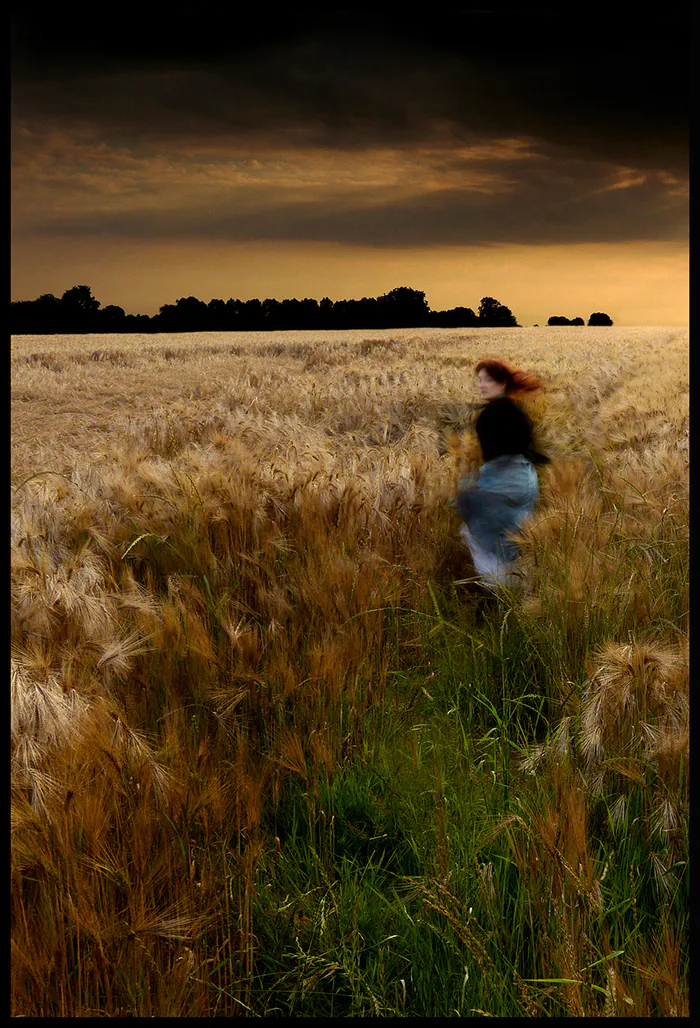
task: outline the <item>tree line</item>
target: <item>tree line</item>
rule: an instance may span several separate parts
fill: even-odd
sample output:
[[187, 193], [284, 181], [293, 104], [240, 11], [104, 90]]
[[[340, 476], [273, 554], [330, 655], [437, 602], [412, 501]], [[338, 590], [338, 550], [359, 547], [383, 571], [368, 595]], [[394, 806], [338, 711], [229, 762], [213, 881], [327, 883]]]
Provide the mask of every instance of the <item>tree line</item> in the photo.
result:
[[491, 297], [483, 297], [476, 312], [472, 308], [459, 306], [446, 310], [431, 311], [424, 292], [404, 286], [395, 288], [379, 297], [333, 301], [327, 297], [320, 299], [249, 299], [212, 299], [207, 303], [193, 296], [182, 297], [173, 304], [163, 304], [155, 316], [126, 314], [122, 307], [112, 305], [102, 306], [87, 285], [78, 285], [69, 289], [59, 298], [49, 292], [32, 301], [11, 301], [11, 334], [175, 332], [365, 329], [409, 327], [520, 327], [510, 308]]
[[[613, 321], [605, 312], [593, 312], [589, 317], [587, 324], [590, 326], [613, 326]], [[580, 317], [576, 317], [571, 320], [564, 316], [550, 316], [547, 322], [548, 326], [563, 325], [584, 325], [584, 319]]]

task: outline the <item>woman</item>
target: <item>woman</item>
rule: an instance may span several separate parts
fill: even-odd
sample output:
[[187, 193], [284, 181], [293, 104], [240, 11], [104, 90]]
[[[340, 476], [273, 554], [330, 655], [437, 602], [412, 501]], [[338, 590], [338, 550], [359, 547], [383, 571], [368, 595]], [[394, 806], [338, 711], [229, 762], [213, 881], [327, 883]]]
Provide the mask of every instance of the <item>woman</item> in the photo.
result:
[[535, 463], [548, 463], [549, 459], [532, 448], [533, 424], [517, 398], [542, 388], [540, 381], [499, 359], [483, 359], [476, 366], [475, 371], [481, 396], [486, 402], [478, 415], [475, 427], [484, 461], [478, 473], [460, 480], [455, 505], [463, 523], [459, 531], [471, 552], [477, 573], [486, 585], [513, 584], [512, 574], [517, 554], [517, 545], [510, 537], [534, 508], [540, 493]]

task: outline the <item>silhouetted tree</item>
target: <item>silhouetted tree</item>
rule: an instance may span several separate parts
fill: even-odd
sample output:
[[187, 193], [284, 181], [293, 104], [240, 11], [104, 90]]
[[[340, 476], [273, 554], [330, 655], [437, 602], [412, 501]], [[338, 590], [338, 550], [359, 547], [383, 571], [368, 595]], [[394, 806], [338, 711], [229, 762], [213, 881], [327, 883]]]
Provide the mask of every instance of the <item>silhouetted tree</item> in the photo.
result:
[[352, 313], [353, 315], [352, 301], [344, 300], [340, 300], [333, 303], [332, 314], [332, 325], [333, 329], [343, 329], [353, 327], [352, 322]]
[[58, 302], [55, 314], [55, 330], [68, 333], [84, 333], [99, 330], [97, 315], [101, 303], [93, 297], [90, 286], [84, 285], [77, 285], [65, 291]]
[[266, 330], [273, 330], [279, 328], [281, 320], [279, 316], [279, 310], [281, 306], [280, 302], [273, 298], [267, 298], [262, 301], [260, 315], [262, 319], [262, 324]]
[[175, 305], [171, 304], [160, 305], [159, 312], [153, 319], [158, 331], [164, 332], [176, 330], [177, 324], [177, 317]]
[[173, 304], [164, 304], [152, 318], [146, 315], [126, 315], [123, 308], [111, 304], [102, 309], [87, 285], [79, 285], [67, 290], [59, 300], [52, 294], [43, 294], [35, 300], [11, 302], [11, 334], [115, 332], [230, 331], [248, 331], [278, 329], [358, 329], [441, 326], [452, 327], [505, 326], [518, 324], [509, 309], [489, 296], [482, 299], [478, 315], [469, 307], [456, 307], [446, 311], [431, 311], [423, 292], [406, 286], [397, 287], [379, 297], [333, 301], [325, 296], [320, 302], [311, 298], [278, 300], [273, 298], [248, 300], [212, 298], [207, 304], [194, 296], [181, 297]]
[[161, 331], [157, 324], [157, 315], [151, 318], [148, 315], [140, 314], [135, 315], [127, 314], [124, 320], [122, 331], [130, 333], [143, 333], [157, 331]]
[[299, 304], [300, 327], [307, 329], [313, 329], [318, 327], [319, 315], [319, 305], [317, 300], [310, 298], [304, 298]]
[[569, 319], [563, 316], [551, 316], [548, 320], [547, 325], [584, 325], [584, 320], [579, 317], [573, 319]]
[[380, 320], [380, 327], [418, 327], [428, 325], [430, 310], [425, 297], [425, 292], [402, 286], [391, 290], [377, 299], [377, 314]]
[[501, 327], [509, 326], [518, 327], [517, 321], [509, 308], [498, 301], [491, 297], [483, 297], [479, 306], [478, 313], [479, 325], [483, 327]]
[[86, 285], [77, 285], [65, 291], [60, 299], [58, 307], [58, 323], [62, 331], [69, 333], [84, 333], [99, 330], [99, 324], [97, 320], [97, 313], [100, 307], [100, 303], [92, 294], [90, 287]]
[[33, 301], [15, 301], [11, 303], [10, 320], [10, 333], [15, 335], [22, 334], [51, 334], [59, 331], [58, 324], [59, 317], [58, 312], [59, 299], [51, 293], [43, 294]]
[[437, 327], [476, 327], [480, 324], [478, 316], [472, 309], [459, 306], [451, 309], [431, 312], [430, 320], [430, 324]]
[[84, 284], [67, 290], [59, 299], [52, 294], [43, 294], [34, 301], [11, 302], [10, 326], [11, 334], [41, 334], [144, 331], [152, 331], [148, 315], [126, 315], [124, 309], [116, 305], [108, 305], [102, 309], [99, 301], [95, 299], [89, 287]]
[[240, 330], [244, 315], [244, 306], [243, 302], [237, 299], [230, 298], [226, 301], [224, 322], [226, 331], [231, 331]]
[[193, 296], [178, 298], [175, 305], [167, 304], [160, 307], [159, 313], [155, 318], [157, 330], [166, 332], [175, 331], [205, 331], [209, 329], [210, 312], [206, 303]]
[[176, 300], [176, 308], [180, 322], [179, 329], [185, 331], [200, 331], [208, 329], [208, 307], [204, 302], [193, 296], [189, 296]]
[[98, 313], [99, 324], [100, 330], [106, 332], [119, 332], [123, 329], [126, 313], [120, 306], [114, 305], [107, 305]]
[[86, 285], [77, 285], [65, 291], [61, 298], [61, 304], [68, 309], [74, 309], [89, 313], [95, 313], [100, 307], [100, 302], [93, 297], [90, 287]]
[[402, 320], [401, 315], [397, 307], [392, 308], [388, 306], [382, 310], [381, 298], [363, 297], [359, 300], [350, 301], [350, 314], [353, 326], [358, 328], [371, 327], [396, 327]]
[[243, 303], [243, 326], [244, 330], [259, 330], [263, 325], [263, 311], [262, 302], [257, 298], [253, 298]]
[[57, 297], [50, 293], [40, 295], [37, 300], [33, 302], [36, 306], [36, 310], [42, 310], [48, 313], [54, 314], [57, 308], [59, 301]]
[[319, 318], [318, 327], [322, 329], [330, 329], [333, 325], [333, 302], [329, 297], [325, 297], [320, 300], [318, 307], [319, 309]]
[[588, 319], [588, 326], [612, 326], [614, 321], [605, 313], [601, 312], [593, 312]]
[[212, 298], [207, 305], [207, 319], [210, 329], [214, 331], [226, 331], [226, 305], [224, 300]]

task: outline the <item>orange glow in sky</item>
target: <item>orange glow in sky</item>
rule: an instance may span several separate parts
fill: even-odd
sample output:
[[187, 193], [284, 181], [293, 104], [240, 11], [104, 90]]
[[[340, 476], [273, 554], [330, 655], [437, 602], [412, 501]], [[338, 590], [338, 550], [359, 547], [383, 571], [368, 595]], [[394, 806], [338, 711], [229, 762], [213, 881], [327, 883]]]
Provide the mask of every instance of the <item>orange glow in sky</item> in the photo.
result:
[[687, 325], [688, 317], [687, 121], [682, 57], [674, 51], [686, 17], [661, 10], [633, 23], [580, 14], [574, 35], [551, 9], [446, 9], [437, 23], [358, 18], [348, 11], [296, 12], [288, 27], [268, 25], [267, 14], [247, 37], [217, 13], [216, 31], [175, 7], [163, 15], [146, 7], [133, 37], [118, 38], [87, 22], [71, 27], [61, 15], [13, 16], [11, 298], [24, 301], [85, 283], [102, 304], [150, 315], [181, 297], [348, 299], [380, 295], [400, 285], [423, 291], [432, 310], [477, 306], [487, 294], [511, 308], [521, 325], [544, 323], [551, 314], [585, 318], [602, 309], [619, 325]]
[[506, 245], [481, 249], [449, 247], [408, 250], [380, 250], [321, 243], [275, 243], [147, 242], [131, 243], [49, 239], [42, 247], [15, 245], [13, 257], [12, 299], [30, 299], [45, 291], [59, 295], [74, 284], [89, 284], [100, 303], [121, 305], [128, 313], [156, 314], [160, 306], [191, 294], [207, 302], [213, 298], [330, 298], [334, 300], [380, 295], [401, 284], [425, 291], [429, 306], [436, 311], [462, 305], [476, 310], [482, 296], [491, 295], [510, 307], [521, 325], [544, 324], [550, 315], [587, 318], [594, 311], [603, 310], [619, 325], [688, 325], [688, 247], [667, 243], [630, 243], [527, 247]]

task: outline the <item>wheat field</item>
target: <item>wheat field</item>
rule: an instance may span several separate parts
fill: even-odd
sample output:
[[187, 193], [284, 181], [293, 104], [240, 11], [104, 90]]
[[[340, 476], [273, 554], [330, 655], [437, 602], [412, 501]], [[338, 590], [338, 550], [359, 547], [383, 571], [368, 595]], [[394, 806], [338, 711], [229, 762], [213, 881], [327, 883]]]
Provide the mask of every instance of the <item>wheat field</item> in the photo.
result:
[[[11, 1014], [18, 1016], [688, 1016], [688, 331], [675, 328], [549, 328], [13, 337], [11, 475]], [[497, 356], [538, 374], [546, 389], [531, 409], [539, 445], [553, 460], [540, 472], [541, 504], [520, 533], [520, 588], [488, 601], [479, 596], [450, 501], [458, 475], [480, 463], [473, 430], [475, 362]]]

